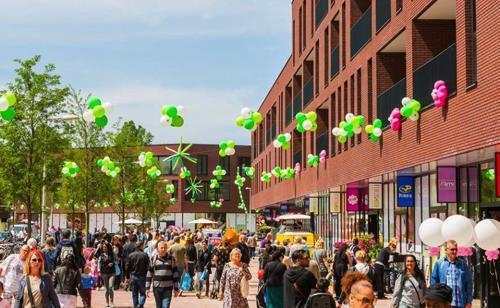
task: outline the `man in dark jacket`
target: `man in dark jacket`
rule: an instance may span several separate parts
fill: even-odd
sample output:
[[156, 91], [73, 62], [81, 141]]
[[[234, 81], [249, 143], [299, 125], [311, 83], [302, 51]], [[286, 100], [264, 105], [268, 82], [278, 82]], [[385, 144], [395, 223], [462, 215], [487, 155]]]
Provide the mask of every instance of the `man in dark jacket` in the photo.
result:
[[135, 251], [129, 254], [125, 262], [125, 270], [126, 284], [130, 278], [131, 285], [133, 304], [134, 308], [138, 307], [143, 308], [145, 302], [146, 294], [146, 277], [148, 272], [149, 266], [149, 258], [147, 254], [143, 252], [144, 246], [144, 242], [137, 242]]
[[300, 308], [304, 307], [312, 289], [315, 288], [317, 281], [313, 274], [305, 268], [308, 268], [310, 259], [305, 250], [300, 249], [293, 252], [291, 257], [294, 264], [295, 265], [286, 270], [284, 277], [284, 308]]
[[242, 255], [241, 258], [241, 262], [245, 263], [248, 265], [250, 261], [250, 254], [249, 249], [246, 243], [246, 236], [244, 235], [240, 235], [239, 237], [239, 241], [235, 246], [235, 248], [237, 248], [241, 251]]
[[55, 255], [56, 264], [57, 266], [61, 266], [63, 261], [68, 255], [72, 255], [78, 260], [81, 255], [81, 251], [78, 255], [77, 249], [75, 247], [74, 243], [71, 239], [71, 229], [67, 229], [62, 232], [62, 239], [57, 245]]

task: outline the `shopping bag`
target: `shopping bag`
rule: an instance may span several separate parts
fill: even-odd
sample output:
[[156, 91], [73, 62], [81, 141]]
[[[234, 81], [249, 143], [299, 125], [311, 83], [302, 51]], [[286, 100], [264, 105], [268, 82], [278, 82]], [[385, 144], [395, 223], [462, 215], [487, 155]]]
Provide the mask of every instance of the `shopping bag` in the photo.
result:
[[247, 298], [249, 293], [249, 282], [245, 276], [243, 276], [240, 283], [240, 291], [243, 298]]
[[188, 291], [191, 289], [192, 279], [190, 275], [186, 272], [182, 274], [181, 281], [181, 289], [184, 291]]

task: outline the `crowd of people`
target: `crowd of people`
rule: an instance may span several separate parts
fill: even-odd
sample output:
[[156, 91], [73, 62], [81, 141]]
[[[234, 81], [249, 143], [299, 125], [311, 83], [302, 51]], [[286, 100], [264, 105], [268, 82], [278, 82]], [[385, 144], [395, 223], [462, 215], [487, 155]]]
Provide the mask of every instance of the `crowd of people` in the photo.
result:
[[[376, 261], [368, 260], [366, 251], [360, 248], [355, 238], [350, 246], [344, 244], [336, 249], [331, 260], [322, 240], [317, 241], [313, 251], [298, 237], [292, 241], [276, 242], [271, 233], [259, 242], [256, 235], [243, 232], [237, 236], [237, 242], [225, 240], [216, 246], [199, 231], [176, 228], [153, 232], [132, 228], [124, 235], [108, 233], [104, 228], [85, 237], [79, 230], [64, 230], [56, 237], [49, 236], [44, 243], [39, 243], [34, 239], [28, 239], [17, 254], [10, 255], [0, 265], [0, 308], [7, 307], [76, 307], [79, 295], [85, 307], [92, 307], [92, 296], [103, 296], [107, 307], [114, 307], [114, 291], [120, 288], [130, 291], [133, 307], [144, 307], [146, 300], [152, 294], [157, 308], [170, 307], [173, 298], [192, 291], [198, 298], [221, 299], [223, 308], [248, 308], [249, 281], [253, 278], [249, 268], [250, 261], [258, 256], [259, 274], [259, 287], [257, 301], [259, 307], [279, 308], [346, 307], [373, 307], [378, 299], [384, 299], [387, 282], [385, 273], [396, 255], [397, 241], [393, 240], [380, 253]], [[391, 307], [461, 307], [470, 308], [472, 300], [472, 276], [463, 259], [457, 257], [457, 243], [449, 240], [446, 244], [446, 256], [434, 264], [429, 287], [414, 255], [399, 256], [404, 259], [404, 267], [394, 284]]]

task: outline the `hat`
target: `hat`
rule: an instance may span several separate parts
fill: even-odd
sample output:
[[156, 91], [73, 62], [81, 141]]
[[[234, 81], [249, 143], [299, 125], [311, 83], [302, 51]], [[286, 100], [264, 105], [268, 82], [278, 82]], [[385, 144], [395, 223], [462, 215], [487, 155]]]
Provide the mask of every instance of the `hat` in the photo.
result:
[[430, 300], [438, 302], [449, 303], [453, 302], [452, 301], [452, 289], [448, 286], [445, 284], [435, 284], [426, 289], [424, 297], [425, 300]]

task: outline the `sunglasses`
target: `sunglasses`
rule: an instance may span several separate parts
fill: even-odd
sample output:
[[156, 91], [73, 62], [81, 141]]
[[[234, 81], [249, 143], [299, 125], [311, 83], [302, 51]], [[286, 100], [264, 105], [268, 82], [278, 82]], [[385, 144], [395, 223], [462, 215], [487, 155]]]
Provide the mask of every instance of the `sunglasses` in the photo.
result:
[[32, 264], [34, 262], [38, 262], [38, 263], [42, 262], [42, 259], [40, 258], [36, 258], [38, 259], [31, 259]]
[[457, 248], [447, 248], [447, 250], [453, 251], [457, 251]]

